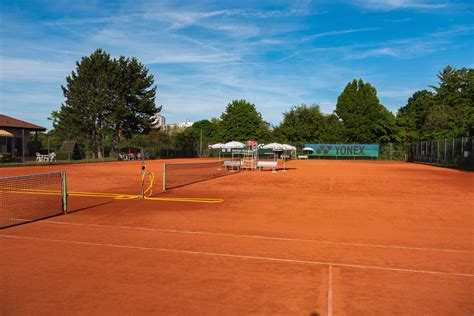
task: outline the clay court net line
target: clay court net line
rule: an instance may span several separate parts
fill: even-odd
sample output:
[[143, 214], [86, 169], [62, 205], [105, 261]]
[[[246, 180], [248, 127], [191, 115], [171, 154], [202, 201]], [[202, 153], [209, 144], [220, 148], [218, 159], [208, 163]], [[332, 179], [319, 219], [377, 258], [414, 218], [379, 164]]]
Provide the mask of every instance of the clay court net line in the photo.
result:
[[228, 175], [234, 174], [240, 171], [240, 159], [228, 159], [209, 162], [185, 163], [165, 163], [163, 167], [163, 191], [184, 186], [187, 185], [212, 179]]
[[[154, 201], [186, 202], [205, 203], [220, 203], [224, 201], [224, 199], [216, 198], [194, 198], [190, 197], [178, 198], [173, 198], [169, 197], [165, 198], [161, 197], [152, 197], [137, 195], [114, 193], [88, 192], [70, 191], [72, 192], [67, 192], [67, 196], [86, 197], [109, 198], [120, 200], [136, 199], [140, 199]], [[64, 194], [60, 191], [56, 190], [41, 190], [25, 189], [15, 188], [17, 189], [8, 190], [8, 193], [12, 194], [31, 195], [47, 195], [58, 196]]]
[[220, 203], [225, 200], [217, 198], [181, 197], [152, 197], [154, 175], [150, 173], [149, 183], [144, 188], [145, 179], [142, 175], [142, 190], [141, 194], [127, 194], [115, 193], [67, 191], [65, 172], [50, 172], [52, 173], [36, 174], [4, 178], [0, 178], [0, 229], [67, 213], [67, 196], [84, 197], [109, 198], [120, 200], [140, 199], [150, 201], [184, 202], [199, 203]]

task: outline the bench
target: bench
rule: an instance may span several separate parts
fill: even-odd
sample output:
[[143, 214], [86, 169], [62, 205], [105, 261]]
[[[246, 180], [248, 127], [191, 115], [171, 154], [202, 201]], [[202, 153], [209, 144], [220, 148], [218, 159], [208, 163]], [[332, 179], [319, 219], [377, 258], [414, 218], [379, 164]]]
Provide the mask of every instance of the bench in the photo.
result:
[[303, 160], [303, 159], [307, 160], [308, 159], [308, 155], [298, 155], [298, 159]]
[[257, 167], [260, 171], [265, 167], [271, 167], [273, 172], [276, 172], [276, 170], [278, 163], [277, 161], [258, 161], [257, 163]]
[[233, 168], [240, 169], [241, 167], [241, 162], [238, 160], [225, 160], [224, 163], [224, 167], [226, 171], [228, 168], [235, 169]]

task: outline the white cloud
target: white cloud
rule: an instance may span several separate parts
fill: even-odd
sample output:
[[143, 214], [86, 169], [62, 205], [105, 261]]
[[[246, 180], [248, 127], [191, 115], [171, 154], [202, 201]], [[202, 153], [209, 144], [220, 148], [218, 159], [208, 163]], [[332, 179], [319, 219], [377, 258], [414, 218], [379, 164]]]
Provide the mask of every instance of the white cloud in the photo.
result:
[[398, 57], [400, 56], [400, 54], [396, 49], [388, 47], [373, 49], [368, 50], [359, 52], [354, 52], [347, 54], [345, 58], [348, 59], [363, 59], [371, 57], [385, 56]]
[[307, 37], [307, 39], [311, 39], [323, 37], [327, 36], [331, 36], [347, 34], [362, 32], [373, 31], [379, 30], [382, 28], [378, 27], [374, 27], [370, 28], [363, 28], [353, 29], [339, 30], [326, 32], [313, 34]]
[[42, 82], [47, 81], [56, 81], [60, 80], [63, 81], [67, 75], [69, 75], [74, 65], [69, 63], [59, 63], [45, 60], [33, 59], [14, 58], [2, 57], [0, 60], [0, 80], [13, 82], [24, 81], [38, 81]]
[[357, 0], [349, 2], [362, 7], [365, 9], [374, 10], [385, 10], [387, 11], [397, 9], [409, 9], [432, 10], [440, 10], [452, 7], [455, 5], [448, 2], [433, 1], [415, 0]]

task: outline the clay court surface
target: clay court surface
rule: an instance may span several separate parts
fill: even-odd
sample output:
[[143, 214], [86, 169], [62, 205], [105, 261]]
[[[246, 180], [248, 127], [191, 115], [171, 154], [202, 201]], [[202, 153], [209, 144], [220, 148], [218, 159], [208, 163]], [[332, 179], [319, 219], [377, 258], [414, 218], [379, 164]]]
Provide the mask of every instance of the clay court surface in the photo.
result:
[[[163, 161], [147, 161], [148, 169], [156, 173], [155, 193], [161, 197], [223, 198], [223, 203], [202, 203], [140, 200], [120, 200], [92, 197], [69, 197], [69, 214], [0, 230], [0, 315], [146, 314], [183, 315], [217, 314], [222, 315], [258, 314], [275, 315], [472, 315], [474, 311], [473, 215], [474, 205], [474, 174], [465, 172], [416, 164], [372, 161], [338, 161], [310, 160], [288, 162], [288, 172], [243, 172], [178, 188], [164, 193], [160, 192]], [[139, 162], [108, 163], [8, 168], [0, 169], [0, 177], [66, 170], [69, 190], [134, 194], [139, 194]]]

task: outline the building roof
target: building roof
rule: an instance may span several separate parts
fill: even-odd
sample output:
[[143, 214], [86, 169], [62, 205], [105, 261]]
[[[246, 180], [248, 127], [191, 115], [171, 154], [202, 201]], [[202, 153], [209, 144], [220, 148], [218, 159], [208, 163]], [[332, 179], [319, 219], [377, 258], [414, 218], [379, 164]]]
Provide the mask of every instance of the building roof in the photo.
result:
[[1, 114], [0, 115], [0, 128], [14, 128], [31, 130], [36, 131], [46, 131], [46, 128], [30, 123], [20, 120]]

